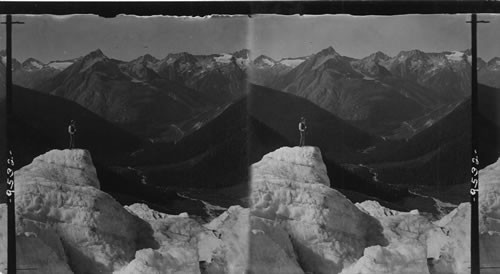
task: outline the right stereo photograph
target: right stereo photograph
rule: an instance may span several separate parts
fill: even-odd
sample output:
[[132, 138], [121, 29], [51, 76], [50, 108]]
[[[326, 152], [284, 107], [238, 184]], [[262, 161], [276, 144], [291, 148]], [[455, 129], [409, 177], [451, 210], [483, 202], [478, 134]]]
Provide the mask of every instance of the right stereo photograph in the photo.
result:
[[395, 273], [402, 274], [433, 273], [471, 273], [471, 211], [470, 196], [472, 56], [470, 14], [453, 14], [378, 16], [330, 15], [314, 16], [262, 15], [253, 15], [249, 25], [251, 62], [247, 70], [249, 85], [247, 94], [250, 132], [250, 175], [250, 273]]

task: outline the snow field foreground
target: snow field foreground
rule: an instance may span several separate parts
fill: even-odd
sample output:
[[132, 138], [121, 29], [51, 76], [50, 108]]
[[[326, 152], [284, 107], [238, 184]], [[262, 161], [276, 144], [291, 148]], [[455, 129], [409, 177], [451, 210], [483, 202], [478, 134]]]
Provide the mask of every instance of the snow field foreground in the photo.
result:
[[[285, 147], [268, 154], [251, 167], [251, 209], [234, 206], [207, 224], [200, 224], [187, 214], [170, 215], [154, 211], [142, 203], [123, 207], [109, 195], [100, 190], [96, 172], [89, 152], [84, 150], [54, 150], [35, 158], [31, 164], [16, 171], [17, 267], [36, 269], [36, 273], [115, 273], [119, 274], [164, 273], [361, 273], [465, 273], [469, 265], [470, 205], [463, 204], [439, 221], [432, 223], [416, 211], [400, 212], [384, 208], [372, 200], [355, 205], [339, 192], [329, 187], [332, 178], [328, 178], [320, 150], [314, 147]], [[6, 225], [0, 227], [0, 268], [6, 268]], [[0, 204], [0, 223], [6, 223], [6, 206]]]
[[[204, 261], [204, 265], [210, 269], [231, 270], [239, 265], [230, 260], [242, 260], [235, 250], [226, 251], [225, 239], [229, 238], [228, 247], [240, 247], [245, 245], [232, 241], [232, 235], [219, 238], [221, 233], [204, 227], [184, 213], [179, 215], [169, 215], [157, 212], [142, 204], [136, 204], [124, 207], [106, 193], [100, 190], [96, 172], [89, 152], [85, 150], [53, 150], [34, 159], [32, 163], [15, 172], [16, 184], [16, 232], [18, 268], [29, 269], [41, 274], [82, 273], [200, 273], [199, 261]], [[7, 257], [6, 250], [6, 226], [1, 226], [0, 231], [0, 268], [5, 269]], [[7, 215], [6, 205], [1, 205], [0, 210], [0, 223], [6, 223]], [[234, 221], [212, 225], [221, 231], [229, 231], [228, 226]], [[249, 234], [238, 229], [239, 234]]]
[[500, 260], [500, 158], [497, 162], [486, 167], [479, 172], [479, 211], [480, 255], [480, 264], [486, 273], [495, 273], [499, 269], [491, 267], [498, 267]]
[[[466, 203], [462, 204], [447, 216], [434, 223], [414, 210], [410, 212], [400, 212], [388, 209], [373, 201], [354, 204], [338, 191], [329, 187], [329, 180], [336, 180], [328, 177], [319, 149], [315, 147], [284, 147], [264, 156], [262, 160], [252, 166], [251, 195], [251, 214], [273, 227], [267, 231], [284, 231], [288, 236], [292, 245], [291, 249], [283, 240], [284, 236], [277, 237], [271, 232], [261, 232], [272, 240], [307, 273], [340, 273], [344, 274], [399, 273], [415, 274], [420, 273], [467, 273], [470, 262], [470, 205]], [[260, 250], [272, 245], [268, 243], [260, 247], [254, 247], [259, 241], [250, 241], [251, 250]], [[267, 271], [263, 265], [261, 273], [289, 273], [286, 271]], [[255, 256], [251, 253], [249, 265], [255, 265], [254, 261]]]

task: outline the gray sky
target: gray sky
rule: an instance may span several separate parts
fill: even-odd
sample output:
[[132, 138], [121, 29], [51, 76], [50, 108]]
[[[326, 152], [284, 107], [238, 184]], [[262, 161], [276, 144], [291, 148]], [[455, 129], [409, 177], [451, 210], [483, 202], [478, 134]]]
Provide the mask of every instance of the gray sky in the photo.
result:
[[[381, 51], [393, 56], [402, 50], [420, 49], [426, 52], [452, 50], [462, 50], [470, 47], [470, 32], [467, 27], [464, 15], [414, 15], [392, 16], [364, 16], [356, 17], [344, 15], [338, 16], [310, 16], [306, 17], [294, 16], [272, 16], [260, 16], [255, 18], [254, 31], [256, 48], [262, 48], [263, 53], [279, 57], [301, 54], [307, 55], [318, 51], [330, 45], [338, 52], [343, 55], [358, 58], [366, 56], [377, 51]], [[271, 45], [267, 40], [275, 40]]]
[[491, 23], [483, 24], [478, 24], [477, 30], [478, 37], [477, 41], [478, 47], [478, 55], [482, 57], [487, 61], [494, 57], [500, 57], [500, 15], [478, 15], [478, 20], [487, 20]]
[[[308, 55], [330, 46], [334, 47], [340, 54], [357, 58], [366, 56], [376, 51], [382, 51], [392, 56], [403, 50], [419, 49], [428, 52], [451, 50], [461, 50], [470, 48], [470, 25], [465, 23], [469, 15], [419, 15], [354, 17], [346, 15], [312, 16], [295, 16], [257, 15], [250, 18], [245, 16], [205, 18], [145, 17], [123, 16], [109, 19], [88, 15], [58, 17], [46, 16], [15, 16], [15, 20], [25, 20], [25, 25], [14, 26], [14, 56], [22, 61], [29, 57], [34, 57], [44, 62], [79, 57], [97, 48], [101, 49], [108, 56], [122, 60], [130, 60], [148, 52], [158, 58], [163, 58], [169, 53], [185, 51], [196, 54], [231, 52], [250, 47], [255, 57], [263, 53], [275, 59]], [[495, 56], [500, 56], [500, 17], [487, 16], [493, 23], [479, 26], [479, 55], [487, 60]], [[0, 43], [5, 43], [4, 36], [0, 34]]]
[[161, 17], [149, 17], [121, 16], [111, 19], [88, 15], [81, 15], [62, 18], [51, 16], [32, 16], [26, 17], [16, 16], [16, 19], [26, 21], [25, 25], [15, 27], [13, 38], [14, 47], [13, 55], [22, 60], [32, 56], [44, 62], [57, 59], [75, 58], [84, 55], [93, 50], [100, 48], [107, 56], [123, 60], [130, 60], [147, 53], [159, 58], [163, 58], [169, 53], [186, 51], [192, 53], [218, 53], [222, 51], [233, 52], [246, 47], [247, 31], [247, 17], [243, 16], [232, 18], [216, 18], [208, 19]]

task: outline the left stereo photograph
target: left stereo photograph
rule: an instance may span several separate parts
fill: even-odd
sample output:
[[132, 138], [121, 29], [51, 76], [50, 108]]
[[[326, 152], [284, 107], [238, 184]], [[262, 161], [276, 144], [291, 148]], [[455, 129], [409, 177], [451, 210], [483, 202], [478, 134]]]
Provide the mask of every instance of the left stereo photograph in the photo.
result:
[[[231, 243], [245, 240], [248, 233], [244, 215], [227, 217], [229, 212], [247, 207], [248, 183], [246, 103], [240, 99], [246, 94], [244, 66], [248, 60], [247, 40], [248, 16], [218, 16], [199, 18], [118, 16], [111, 19], [92, 15], [13, 15], [13, 21], [21, 21], [23, 25], [13, 25], [12, 49], [13, 108], [11, 145], [15, 159], [17, 269], [28, 269], [36, 273], [186, 273], [220, 273], [221, 269], [235, 268], [248, 257], [245, 245]], [[2, 268], [6, 267], [3, 257], [0, 262]], [[242, 250], [233, 250], [234, 245]]]

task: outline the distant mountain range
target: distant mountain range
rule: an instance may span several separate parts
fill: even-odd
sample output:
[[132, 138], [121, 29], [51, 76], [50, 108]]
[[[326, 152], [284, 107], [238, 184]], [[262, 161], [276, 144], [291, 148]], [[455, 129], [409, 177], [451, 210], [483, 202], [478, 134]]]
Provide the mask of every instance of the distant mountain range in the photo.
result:
[[[166, 55], [162, 60], [147, 54], [129, 62], [109, 58], [100, 49], [75, 59], [44, 64], [31, 58], [22, 63], [14, 62], [14, 81], [20, 94], [18, 103], [19, 135], [26, 131], [35, 137], [39, 130], [47, 140], [44, 144], [32, 144], [30, 159], [48, 147], [65, 143], [65, 125], [71, 119], [81, 120], [82, 130], [92, 132], [92, 124], [96, 122], [105, 133], [106, 124], [113, 128], [113, 135], [86, 136], [83, 143], [90, 148], [102, 150], [102, 155], [94, 153], [112, 180], [119, 181], [120, 176], [138, 170], [148, 178], [148, 183], [163, 186], [182, 185], [199, 187], [203, 181], [210, 186], [225, 186], [244, 181], [248, 164], [280, 146], [298, 144], [297, 122], [304, 115], [308, 121], [307, 144], [321, 147], [331, 178], [339, 178], [337, 187], [358, 191], [369, 190], [388, 197], [398, 188], [386, 185], [445, 185], [466, 183], [468, 174], [457, 171], [470, 159], [466, 148], [470, 147], [470, 53], [466, 51], [427, 53], [418, 50], [404, 51], [393, 57], [377, 52], [360, 59], [343, 56], [330, 47], [309, 56], [276, 60], [262, 55], [253, 59], [249, 50], [221, 54], [195, 55], [186, 52]], [[71, 107], [50, 118], [59, 121], [51, 126], [50, 121], [35, 114], [45, 113], [42, 109], [62, 109], [63, 99], [80, 108]], [[131, 143], [130, 149], [117, 147], [115, 152], [105, 148], [121, 135]], [[493, 69], [493, 65], [479, 62], [479, 70]], [[36, 100], [44, 101], [43, 107], [36, 104]], [[135, 182], [129, 190], [133, 193]]]
[[[369, 133], [392, 139], [407, 139], [449, 114], [456, 106], [470, 95], [470, 51], [449, 51], [438, 53], [427, 53], [417, 50], [403, 51], [393, 57], [377, 52], [360, 59], [343, 56], [330, 47], [315, 54], [278, 60], [262, 55], [253, 59], [250, 51], [245, 49], [234, 53], [195, 55], [185, 52], [166, 55], [162, 60], [147, 54], [128, 62], [108, 58], [100, 49], [78, 58], [45, 64], [31, 57], [22, 63], [14, 61], [14, 84], [63, 97], [76, 102], [97, 114], [143, 137], [167, 141], [181, 138], [217, 115], [229, 104], [240, 98], [247, 90], [247, 82], [254, 83], [303, 97], [351, 124]], [[500, 61], [495, 58], [486, 63], [482, 60], [478, 61], [480, 80], [496, 82]], [[147, 123], [149, 127], [140, 126]]]
[[390, 138], [408, 138], [440, 119], [470, 95], [470, 51], [459, 52], [425, 53], [419, 50], [403, 51], [393, 58], [379, 51], [361, 59], [345, 57], [330, 47], [312, 55], [296, 59], [292, 66], [285, 66], [265, 56], [261, 56], [257, 59], [259, 63], [252, 67], [251, 81], [270, 87], [304, 97], [323, 108], [366, 131]]
[[478, 72], [478, 81], [481, 83], [491, 87], [500, 88], [500, 57], [497, 57], [493, 58], [489, 61], [487, 63], [483, 61], [481, 64], [482, 65], [479, 71]]
[[178, 139], [199, 127], [212, 116], [217, 114], [228, 104], [245, 94], [245, 74], [240, 67], [240, 58], [234, 58], [230, 55], [195, 56], [187, 53], [171, 54], [161, 60], [156, 59], [150, 55], [145, 55], [129, 62], [125, 62], [109, 58], [99, 49], [82, 57], [71, 60], [55, 62], [44, 64], [32, 58], [18, 65], [14, 65], [14, 83], [38, 91], [59, 96], [74, 101], [105, 119], [118, 125], [141, 137], [150, 137], [155, 139], [169, 141]]

